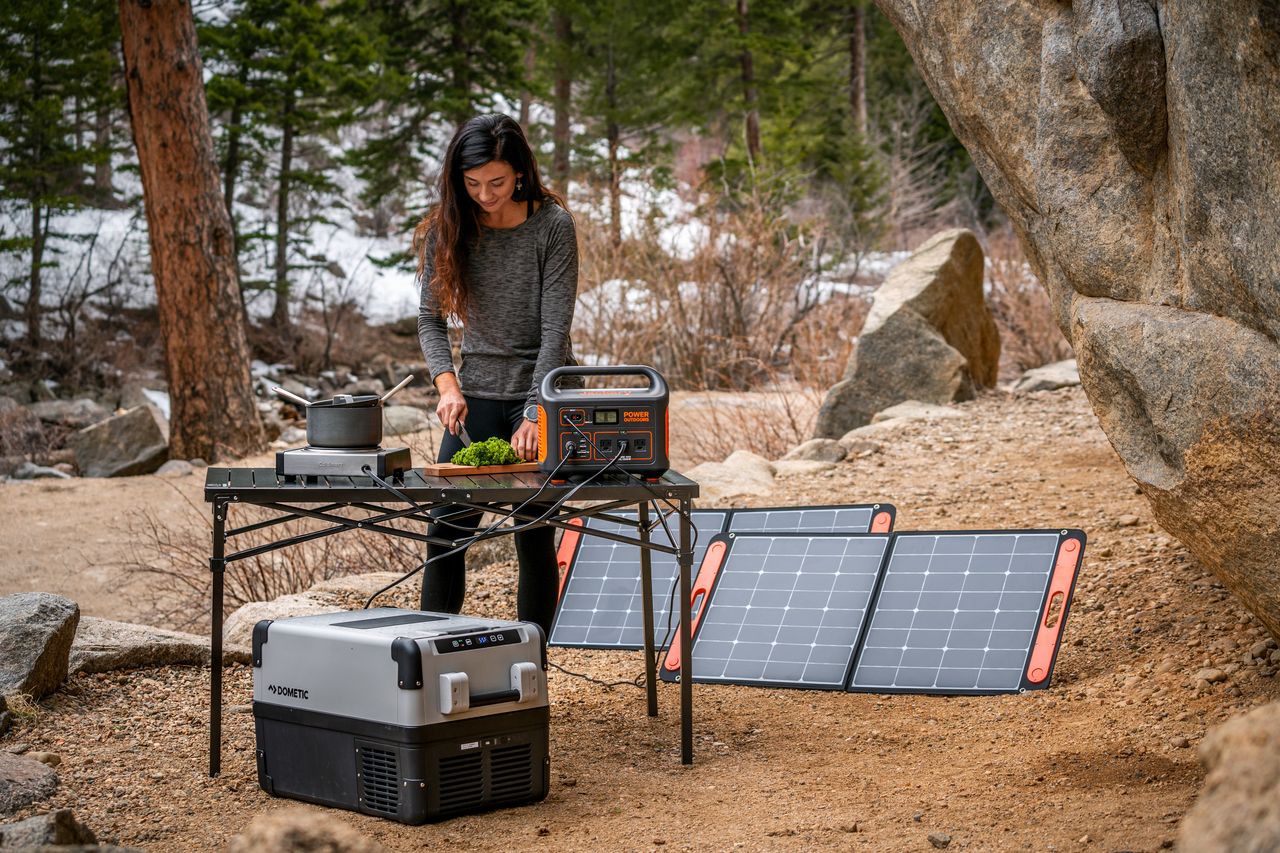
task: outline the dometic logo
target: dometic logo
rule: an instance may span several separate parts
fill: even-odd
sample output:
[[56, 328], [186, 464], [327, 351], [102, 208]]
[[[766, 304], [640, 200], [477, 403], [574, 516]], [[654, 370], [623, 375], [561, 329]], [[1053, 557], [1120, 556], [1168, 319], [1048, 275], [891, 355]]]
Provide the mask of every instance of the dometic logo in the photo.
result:
[[272, 695], [305, 700], [309, 700], [309, 691], [298, 687], [291, 687], [282, 685], [270, 684], [267, 689]]
[[631, 423], [642, 422], [647, 423], [650, 419], [650, 413], [646, 410], [641, 410], [637, 411], [624, 411], [624, 422]]

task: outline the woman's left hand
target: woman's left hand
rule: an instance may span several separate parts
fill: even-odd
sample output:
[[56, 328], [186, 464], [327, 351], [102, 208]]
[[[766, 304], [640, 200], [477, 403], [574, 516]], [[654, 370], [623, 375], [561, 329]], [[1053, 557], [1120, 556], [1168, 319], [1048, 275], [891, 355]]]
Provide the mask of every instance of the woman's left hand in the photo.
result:
[[536, 422], [525, 420], [514, 432], [511, 442], [512, 447], [517, 456], [526, 461], [536, 461], [538, 451], [538, 432]]

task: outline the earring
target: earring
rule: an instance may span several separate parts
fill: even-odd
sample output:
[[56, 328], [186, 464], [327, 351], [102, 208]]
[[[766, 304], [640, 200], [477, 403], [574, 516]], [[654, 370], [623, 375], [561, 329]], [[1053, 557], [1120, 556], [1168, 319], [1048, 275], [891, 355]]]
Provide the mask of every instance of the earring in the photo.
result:
[[520, 178], [518, 178], [515, 184], [515, 188], [518, 193], [522, 188], [522, 183]]

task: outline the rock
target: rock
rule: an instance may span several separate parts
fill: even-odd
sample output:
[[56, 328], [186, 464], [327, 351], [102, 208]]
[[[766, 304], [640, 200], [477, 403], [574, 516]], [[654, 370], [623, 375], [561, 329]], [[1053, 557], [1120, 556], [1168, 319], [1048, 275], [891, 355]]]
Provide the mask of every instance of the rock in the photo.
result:
[[[71, 647], [68, 666], [71, 674], [82, 672], [91, 673], [146, 667], [176, 665], [207, 665], [210, 657], [210, 640], [205, 636], [92, 617], [82, 617]], [[223, 652], [224, 663], [250, 663], [252, 658], [250, 646], [225, 646]]]
[[384, 408], [384, 433], [389, 436], [397, 436], [426, 430], [431, 427], [431, 420], [427, 412], [416, 407], [399, 405], [389, 405]]
[[1209, 731], [1200, 746], [1200, 756], [1207, 773], [1202, 791], [1183, 821], [1178, 834], [1178, 849], [1208, 853], [1226, 853], [1230, 851], [1280, 850], [1280, 702], [1272, 702], [1241, 717], [1235, 718]]
[[853, 447], [859, 442], [874, 442], [890, 440], [900, 433], [903, 427], [913, 423], [912, 419], [904, 418], [896, 419], [885, 420], [849, 431], [837, 440], [851, 452]]
[[31, 760], [37, 761], [50, 767], [58, 767], [62, 762], [61, 757], [56, 753], [41, 751], [29, 751], [23, 756]]
[[[0, 751], [0, 817], [7, 817], [32, 803], [47, 799], [56, 791], [59, 783], [56, 772], [44, 764], [22, 756]], [[9, 827], [0, 825], [0, 849], [5, 846], [4, 840]]]
[[306, 442], [307, 438], [305, 430], [294, 426], [290, 426], [283, 431], [275, 443], [280, 443], [290, 446]]
[[812, 476], [835, 468], [837, 463], [811, 460], [784, 460], [774, 461], [773, 466], [777, 477], [806, 476]]
[[737, 450], [722, 462], [710, 462], [702, 463], [685, 472], [687, 476], [699, 483], [702, 501], [708, 504], [733, 497], [768, 494], [773, 490], [774, 472], [773, 466], [764, 458], [745, 450]]
[[877, 293], [843, 377], [829, 392], [819, 412], [814, 434], [833, 439], [869, 422], [873, 413], [907, 399], [940, 404], [973, 398], [977, 388], [995, 384], [999, 357], [999, 335], [983, 296], [983, 252], [974, 234], [960, 229], [939, 233], [925, 242], [907, 260], [895, 267]]
[[1116, 525], [1122, 528], [1138, 526], [1140, 520], [1136, 515], [1122, 515], [1116, 519]]
[[27, 408], [44, 423], [62, 425], [78, 431], [108, 418], [111, 414], [108, 410], [92, 399], [81, 398], [74, 400], [57, 400], [34, 403]]
[[1197, 682], [1202, 680], [1211, 683], [1223, 682], [1227, 680], [1227, 675], [1223, 670], [1215, 668], [1202, 668], [1193, 675], [1193, 681]]
[[1031, 268], [1047, 288], [1058, 325], [1072, 342], [1085, 392], [1111, 443], [1149, 501], [1157, 520], [1280, 638], [1280, 612], [1280, 428], [1280, 209], [1273, 203], [1280, 166], [1280, 111], [1245, 106], [1272, 102], [1280, 86], [1279, 19], [1271, 2], [1229, 6], [1207, 0], [1170, 4], [1136, 1], [972, 5], [936, 0], [879, 0], [878, 6], [898, 29], [928, 86], [1024, 244]]
[[95, 833], [77, 820], [70, 809], [60, 809], [11, 824], [0, 826], [0, 850], [55, 850], [60, 851], [83, 850], [121, 850], [130, 849], [110, 846], [99, 847]]
[[41, 466], [30, 462], [22, 462], [12, 473], [12, 478], [20, 480], [49, 479], [71, 479], [70, 475], [55, 468]]
[[841, 444], [846, 448], [847, 458], [864, 458], [883, 451], [883, 446], [878, 442], [861, 438], [856, 438], [846, 441], [844, 436], [840, 440]]
[[802, 460], [835, 463], [843, 460], [847, 451], [839, 442], [833, 439], [821, 438], [817, 438], [806, 441], [794, 448], [782, 457], [783, 460], [792, 461]]
[[1189, 739], [1184, 736], [1173, 736], [1169, 742], [1172, 747], [1179, 749], [1188, 748], [1190, 744]]
[[337, 393], [345, 394], [349, 394], [353, 396], [368, 395], [374, 395], [381, 396], [386, 392], [387, 388], [382, 381], [376, 378], [366, 378], [349, 383], [341, 388]]
[[78, 606], [67, 598], [47, 593], [19, 593], [0, 597], [0, 647], [5, 651], [0, 657], [0, 694], [23, 693], [38, 699], [56, 690], [68, 675], [68, 655], [80, 616]]
[[229, 853], [386, 853], [386, 848], [359, 833], [349, 825], [330, 814], [314, 810], [305, 811], [296, 807], [257, 816], [242, 834], [232, 839], [227, 849]]
[[950, 844], [952, 839], [950, 835], [945, 833], [936, 832], [928, 834], [928, 840], [933, 847], [939, 849], [946, 849]]
[[155, 472], [155, 476], [170, 478], [177, 478], [191, 475], [194, 471], [194, 466], [189, 461], [172, 459], [162, 464]]
[[44, 451], [49, 443], [41, 421], [25, 407], [17, 406], [0, 411], [0, 456], [23, 456]]
[[916, 400], [907, 400], [874, 413], [871, 418], [871, 423], [876, 424], [894, 420], [904, 421], [917, 420], [929, 420], [967, 417], [964, 413], [950, 407], [926, 403]]
[[69, 443], [75, 451], [78, 467], [85, 477], [129, 476], [150, 473], [158, 469], [167, 458], [169, 436], [167, 423], [158, 409], [149, 405], [141, 405], [73, 434]]
[[336, 578], [319, 582], [303, 593], [285, 595], [268, 602], [251, 602], [241, 606], [224, 621], [223, 637], [227, 648], [250, 649], [252, 645], [252, 631], [257, 621], [329, 613], [362, 605], [364, 598], [400, 577], [400, 572], [373, 572]]
[[1076, 359], [1071, 359], [1052, 363], [1025, 371], [1012, 389], [1014, 394], [1022, 394], [1043, 391], [1052, 391], [1080, 385], [1080, 378]]

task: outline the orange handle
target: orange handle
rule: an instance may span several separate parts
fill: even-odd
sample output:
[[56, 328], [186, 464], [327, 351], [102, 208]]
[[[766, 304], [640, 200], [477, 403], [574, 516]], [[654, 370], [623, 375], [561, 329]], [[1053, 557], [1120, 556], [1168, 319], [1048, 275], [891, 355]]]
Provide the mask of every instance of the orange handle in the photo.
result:
[[[565, 530], [562, 535], [557, 554], [557, 563], [559, 575], [559, 583], [558, 600], [562, 600], [568, 573], [567, 569], [576, 549], [578, 541], [581, 537], [581, 532], [574, 530]], [[583, 523], [582, 519], [571, 519], [568, 523], [582, 528]]]
[[[692, 613], [689, 635], [692, 638], [707, 608], [707, 597], [722, 564], [727, 550], [727, 544], [721, 541], [711, 543], [705, 555], [691, 592], [691, 605], [702, 599], [696, 612]], [[681, 666], [680, 636], [677, 632], [669, 648], [664, 665], [667, 670], [673, 672], [678, 671]]]
[[1037, 684], [1043, 683], [1048, 677], [1055, 649], [1062, 629], [1068, 596], [1082, 556], [1081, 541], [1072, 538], [1062, 541], [1055, 563], [1044, 610], [1040, 620], [1027, 674], [1028, 680]]

